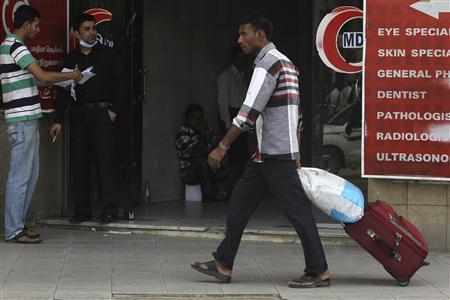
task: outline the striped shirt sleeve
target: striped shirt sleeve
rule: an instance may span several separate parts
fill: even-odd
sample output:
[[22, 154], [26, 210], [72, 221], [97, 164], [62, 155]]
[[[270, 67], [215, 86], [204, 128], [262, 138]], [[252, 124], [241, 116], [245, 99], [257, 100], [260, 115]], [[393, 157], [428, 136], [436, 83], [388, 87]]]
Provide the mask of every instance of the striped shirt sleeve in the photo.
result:
[[258, 66], [254, 71], [247, 93], [246, 98], [238, 114], [233, 120], [233, 124], [238, 127], [242, 131], [248, 131], [254, 126], [257, 119], [266, 106], [277, 84], [276, 78], [264, 68]]
[[33, 57], [31, 53], [25, 45], [21, 43], [17, 42], [15, 42], [11, 47], [10, 52], [15, 62], [22, 70], [26, 69], [29, 65], [35, 62], [35, 58]]

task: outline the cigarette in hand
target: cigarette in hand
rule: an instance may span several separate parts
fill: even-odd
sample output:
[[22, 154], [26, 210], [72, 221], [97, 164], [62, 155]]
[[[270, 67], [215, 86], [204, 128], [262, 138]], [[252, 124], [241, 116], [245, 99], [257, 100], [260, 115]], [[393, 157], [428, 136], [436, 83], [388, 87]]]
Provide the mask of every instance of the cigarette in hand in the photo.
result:
[[55, 135], [52, 140], [52, 143], [54, 143], [57, 137], [56, 135]]

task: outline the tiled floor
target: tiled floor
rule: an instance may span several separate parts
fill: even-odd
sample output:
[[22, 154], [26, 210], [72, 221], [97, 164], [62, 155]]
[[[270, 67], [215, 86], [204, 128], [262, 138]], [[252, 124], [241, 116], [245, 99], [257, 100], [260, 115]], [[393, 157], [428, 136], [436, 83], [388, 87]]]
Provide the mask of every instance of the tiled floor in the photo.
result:
[[42, 229], [44, 243], [37, 245], [22, 245], [0, 242], [1, 262], [1, 299], [167, 299], [182, 299], [189, 294], [191, 300], [203, 295], [241, 299], [241, 296], [261, 295], [261, 300], [274, 299], [279, 295], [283, 299], [450, 299], [449, 268], [450, 253], [432, 252], [427, 259], [431, 265], [418, 271], [406, 288], [399, 287], [380, 265], [363, 250], [356, 247], [326, 247], [327, 259], [333, 276], [332, 287], [308, 290], [296, 290], [287, 287], [287, 281], [299, 275], [303, 267], [303, 258], [300, 244], [243, 242], [239, 251], [231, 284], [218, 284], [212, 279], [190, 269], [189, 264], [199, 260], [210, 260], [210, 253], [218, 246], [218, 241], [176, 238], [131, 234], [111, 234], [81, 230]]

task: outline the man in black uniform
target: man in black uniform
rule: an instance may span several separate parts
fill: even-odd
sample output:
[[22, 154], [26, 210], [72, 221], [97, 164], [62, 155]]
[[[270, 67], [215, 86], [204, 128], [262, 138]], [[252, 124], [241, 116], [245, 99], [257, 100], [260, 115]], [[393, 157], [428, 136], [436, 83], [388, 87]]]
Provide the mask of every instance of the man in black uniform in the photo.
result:
[[113, 162], [114, 150], [112, 125], [118, 113], [121, 103], [124, 99], [125, 87], [123, 83], [121, 62], [112, 49], [97, 43], [97, 32], [93, 16], [86, 14], [82, 14], [74, 21], [73, 28], [80, 45], [66, 56], [63, 63], [63, 67], [73, 69], [77, 66], [81, 71], [92, 66], [94, 75], [83, 84], [76, 84], [75, 89], [75, 95], [71, 96], [70, 92], [63, 90], [58, 91], [54, 124], [51, 128], [50, 135], [55, 138], [60, 132], [66, 106], [70, 102], [70, 141], [73, 161], [74, 193], [76, 204], [76, 212], [70, 222], [76, 223], [91, 220], [92, 216], [90, 201], [91, 171], [91, 160], [94, 160], [96, 168], [100, 194], [103, 205], [103, 214], [100, 222], [107, 223], [116, 221], [117, 217], [116, 195]]

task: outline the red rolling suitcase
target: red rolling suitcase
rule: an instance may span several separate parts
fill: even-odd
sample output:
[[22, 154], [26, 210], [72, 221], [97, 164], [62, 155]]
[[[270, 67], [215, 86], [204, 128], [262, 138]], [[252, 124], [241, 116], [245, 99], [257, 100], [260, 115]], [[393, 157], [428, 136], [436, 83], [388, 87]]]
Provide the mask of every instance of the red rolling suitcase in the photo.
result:
[[366, 206], [363, 218], [355, 223], [351, 224], [345, 224], [345, 231], [362, 247], [366, 250], [383, 265], [386, 270], [395, 278], [400, 286], [407, 286], [410, 279], [421, 266], [429, 265], [424, 260], [428, 253], [428, 246], [423, 236], [418, 229], [405, 218], [398, 215], [390, 205], [383, 201], [379, 200], [373, 203], [370, 203]]

